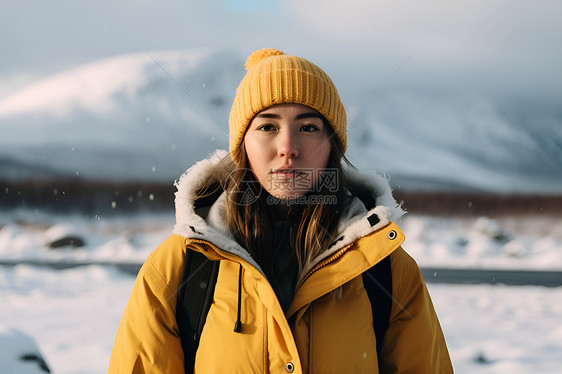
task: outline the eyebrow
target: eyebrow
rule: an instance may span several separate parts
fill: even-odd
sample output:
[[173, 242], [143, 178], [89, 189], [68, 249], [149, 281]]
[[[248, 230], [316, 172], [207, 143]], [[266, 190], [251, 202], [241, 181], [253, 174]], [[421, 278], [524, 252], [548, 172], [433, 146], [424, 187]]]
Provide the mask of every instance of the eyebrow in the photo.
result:
[[[295, 119], [298, 120], [308, 118], [315, 118], [324, 119], [324, 118], [321, 114], [313, 112], [309, 112], [305, 113], [302, 113], [298, 115], [297, 115]], [[258, 113], [256, 117], [265, 118], [269, 118], [278, 119], [282, 118], [278, 115], [273, 113]]]
[[271, 113], [259, 113], [255, 116], [261, 118], [270, 118], [279, 119], [280, 117], [279, 115]]
[[296, 118], [297, 120], [307, 118], [318, 118], [323, 120], [324, 118], [321, 114], [314, 112], [310, 112], [308, 113], [303, 113], [296, 116]]

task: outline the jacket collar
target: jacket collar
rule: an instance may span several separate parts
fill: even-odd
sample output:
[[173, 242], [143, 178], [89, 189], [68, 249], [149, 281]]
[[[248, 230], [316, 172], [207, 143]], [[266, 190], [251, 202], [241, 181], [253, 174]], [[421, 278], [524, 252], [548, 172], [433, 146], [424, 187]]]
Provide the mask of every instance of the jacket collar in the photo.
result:
[[[254, 266], [263, 273], [260, 267], [252, 258], [247, 251], [236, 242], [226, 226], [225, 221], [226, 194], [222, 193], [214, 202], [207, 213], [196, 209], [194, 202], [197, 191], [210, 179], [217, 179], [213, 169], [228, 153], [223, 150], [217, 150], [212, 156], [197, 163], [186, 171], [175, 184], [177, 190], [175, 194], [176, 218], [174, 233], [187, 238], [205, 240], [224, 250], [240, 257]], [[356, 182], [376, 200], [376, 206], [367, 208], [361, 199], [348, 193], [349, 201], [342, 214], [338, 229], [339, 235], [330, 248], [312, 261], [304, 270], [304, 275], [317, 264], [342, 248], [385, 226], [390, 222], [400, 218], [405, 212], [401, 209], [392, 196], [391, 189], [387, 178], [374, 173], [369, 175], [356, 172], [350, 176]]]

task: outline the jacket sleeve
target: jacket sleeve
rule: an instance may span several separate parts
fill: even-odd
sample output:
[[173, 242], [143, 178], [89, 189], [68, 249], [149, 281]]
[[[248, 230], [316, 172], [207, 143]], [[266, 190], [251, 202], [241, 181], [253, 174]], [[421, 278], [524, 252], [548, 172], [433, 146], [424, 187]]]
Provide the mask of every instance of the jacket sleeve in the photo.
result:
[[[111, 355], [108, 372], [117, 374], [138, 373], [184, 373], [184, 361], [180, 338], [175, 316], [177, 287], [169, 285], [179, 283], [177, 271], [181, 271], [182, 261], [178, 261], [178, 256], [182, 255], [181, 240], [171, 237], [155, 250], [149, 257], [142, 267], [138, 275], [119, 326]], [[169, 256], [179, 251], [179, 255]]]
[[391, 265], [393, 285], [393, 302], [389, 326], [384, 338], [381, 355], [381, 373], [452, 373], [453, 369], [442, 331], [429, 294], [416, 262], [400, 247], [391, 256]]

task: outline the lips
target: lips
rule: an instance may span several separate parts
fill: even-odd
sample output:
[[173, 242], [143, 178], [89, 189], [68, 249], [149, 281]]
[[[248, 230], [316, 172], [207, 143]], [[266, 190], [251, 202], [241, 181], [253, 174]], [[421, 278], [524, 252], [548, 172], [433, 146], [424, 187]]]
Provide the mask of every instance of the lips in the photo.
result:
[[294, 178], [299, 176], [303, 174], [303, 172], [298, 169], [290, 168], [278, 168], [280, 169], [272, 170], [270, 173], [280, 177], [283, 178]]

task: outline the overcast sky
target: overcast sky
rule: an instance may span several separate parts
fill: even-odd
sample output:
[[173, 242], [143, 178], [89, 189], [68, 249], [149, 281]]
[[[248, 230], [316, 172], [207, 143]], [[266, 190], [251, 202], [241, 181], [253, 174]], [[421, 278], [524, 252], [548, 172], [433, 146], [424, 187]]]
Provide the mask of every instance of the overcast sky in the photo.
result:
[[25, 84], [47, 75], [101, 58], [132, 52], [212, 46], [228, 48], [240, 53], [241, 58], [255, 49], [270, 46], [311, 59], [327, 70], [337, 83], [355, 81], [377, 88], [407, 61], [393, 77], [388, 89], [405, 87], [410, 90], [475, 92], [479, 94], [558, 100], [562, 95], [562, 1], [486, 0], [431, 1], [291, 0], [283, 2], [248, 0], [213, 0], [199, 1], [171, 0], [149, 1], [145, 0], [47, 1], [18, 0], [3, 3], [0, 15], [0, 44], [3, 48], [0, 63], [0, 97]]

